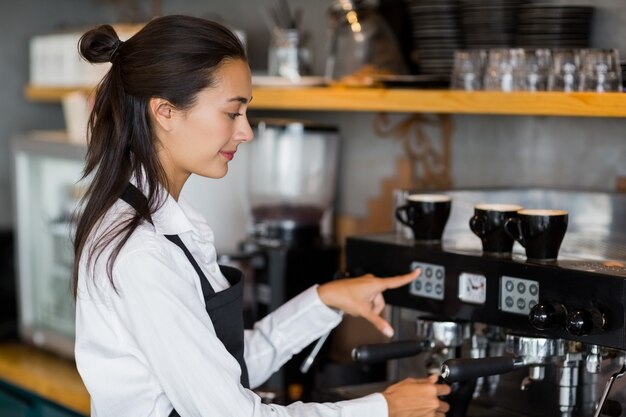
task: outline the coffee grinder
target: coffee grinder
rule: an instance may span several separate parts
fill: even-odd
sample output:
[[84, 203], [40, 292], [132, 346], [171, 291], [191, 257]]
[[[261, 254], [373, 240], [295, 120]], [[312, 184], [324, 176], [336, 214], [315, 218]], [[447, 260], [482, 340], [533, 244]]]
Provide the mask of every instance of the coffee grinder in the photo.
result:
[[[256, 138], [250, 143], [249, 156], [249, 178], [247, 186], [251, 223], [249, 236], [243, 243], [243, 251], [247, 256], [248, 271], [252, 271], [254, 293], [248, 317], [254, 321], [258, 320], [310, 286], [331, 280], [339, 268], [340, 249], [333, 239], [332, 232], [333, 203], [335, 196], [338, 149], [338, 128], [300, 121], [268, 119], [253, 123]], [[314, 370], [304, 374], [298, 370], [306, 355], [306, 351], [293, 358], [261, 388], [272, 393], [273, 401], [287, 403], [298, 400], [306, 400], [314, 382]]]

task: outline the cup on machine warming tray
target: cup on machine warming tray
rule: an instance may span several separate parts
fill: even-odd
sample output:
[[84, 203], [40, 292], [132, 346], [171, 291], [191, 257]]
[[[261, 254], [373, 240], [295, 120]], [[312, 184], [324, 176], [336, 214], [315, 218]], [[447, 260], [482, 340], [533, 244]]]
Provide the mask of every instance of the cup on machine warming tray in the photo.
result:
[[479, 204], [474, 206], [474, 215], [470, 218], [469, 223], [470, 228], [475, 235], [479, 237], [482, 243], [483, 253], [490, 256], [506, 257], [511, 255], [514, 239], [505, 231], [504, 226], [505, 222], [510, 218], [516, 218], [518, 211], [523, 209], [522, 206], [511, 204]]
[[395, 211], [395, 217], [401, 223], [409, 227], [412, 231], [415, 241], [419, 243], [432, 244], [440, 243], [444, 229], [449, 217], [451, 208], [451, 197], [443, 194], [412, 194], [407, 197], [405, 204], [398, 207]]
[[528, 260], [541, 261], [554, 261], [558, 258], [558, 253], [568, 225], [568, 212], [564, 210], [532, 209], [525, 209], [518, 211], [518, 218], [511, 218], [506, 221], [504, 226], [507, 234], [520, 243], [525, 249]]

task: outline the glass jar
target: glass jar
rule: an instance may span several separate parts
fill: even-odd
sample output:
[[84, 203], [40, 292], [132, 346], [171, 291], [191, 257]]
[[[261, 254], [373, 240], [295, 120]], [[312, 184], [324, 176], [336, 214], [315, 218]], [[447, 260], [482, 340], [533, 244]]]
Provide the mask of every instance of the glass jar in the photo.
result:
[[284, 28], [276, 27], [272, 30], [268, 56], [268, 71], [269, 75], [284, 77], [293, 81], [297, 81], [303, 76], [310, 74], [310, 67], [311, 55], [309, 49], [304, 46], [298, 29]]

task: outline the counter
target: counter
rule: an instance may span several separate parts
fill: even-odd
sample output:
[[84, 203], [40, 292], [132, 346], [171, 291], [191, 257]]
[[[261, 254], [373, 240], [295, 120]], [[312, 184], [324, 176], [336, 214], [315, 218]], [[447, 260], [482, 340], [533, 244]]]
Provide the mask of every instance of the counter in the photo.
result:
[[90, 415], [90, 400], [89, 395], [79, 375], [74, 362], [41, 350], [34, 347], [16, 342], [2, 342], [0, 346], [0, 380], [34, 394], [44, 399], [84, 415]]

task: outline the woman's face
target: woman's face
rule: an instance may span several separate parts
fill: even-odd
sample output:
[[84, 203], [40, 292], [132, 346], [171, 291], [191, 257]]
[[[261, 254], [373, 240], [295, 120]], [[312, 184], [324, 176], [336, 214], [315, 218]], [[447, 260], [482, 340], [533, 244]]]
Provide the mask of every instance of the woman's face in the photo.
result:
[[239, 145], [252, 139], [253, 133], [248, 121], [246, 113], [251, 97], [251, 76], [248, 64], [240, 59], [224, 61], [214, 74], [215, 80], [213, 86], [198, 93], [194, 106], [184, 111], [172, 110], [172, 129], [160, 139], [163, 145], [161, 159], [164, 164], [170, 180], [178, 184], [182, 178], [183, 183], [191, 173], [211, 178], [220, 178], [226, 175], [229, 161], [233, 159]]

